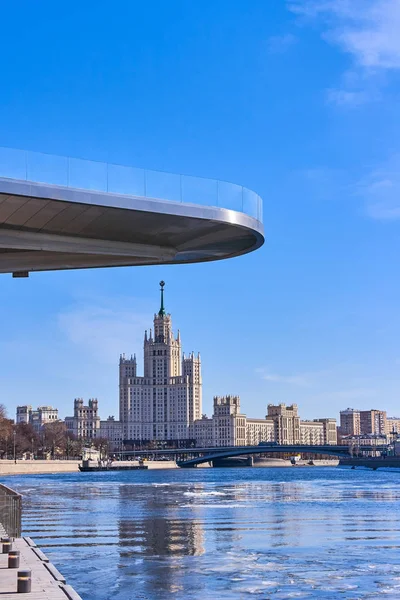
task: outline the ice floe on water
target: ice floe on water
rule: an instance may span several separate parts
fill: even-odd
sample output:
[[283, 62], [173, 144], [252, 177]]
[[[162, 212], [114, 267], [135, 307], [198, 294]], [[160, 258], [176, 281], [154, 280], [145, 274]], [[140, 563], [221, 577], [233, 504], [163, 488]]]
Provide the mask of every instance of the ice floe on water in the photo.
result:
[[197, 497], [218, 496], [226, 496], [226, 492], [208, 491], [187, 491], [182, 494], [185, 496]]

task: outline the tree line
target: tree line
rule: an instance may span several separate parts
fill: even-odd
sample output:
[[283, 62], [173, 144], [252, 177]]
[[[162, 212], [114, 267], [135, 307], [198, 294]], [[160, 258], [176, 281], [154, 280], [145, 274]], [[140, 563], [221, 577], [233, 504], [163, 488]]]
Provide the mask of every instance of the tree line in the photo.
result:
[[[27, 455], [39, 459], [58, 459], [81, 458], [83, 446], [87, 446], [84, 440], [78, 439], [72, 433], [67, 431], [65, 423], [62, 420], [44, 424], [38, 432], [30, 423], [16, 423], [7, 417], [7, 412], [5, 406], [0, 403], [0, 459], [13, 459], [15, 454], [15, 459], [20, 459]], [[89, 445], [105, 448], [108, 440], [96, 439]]]

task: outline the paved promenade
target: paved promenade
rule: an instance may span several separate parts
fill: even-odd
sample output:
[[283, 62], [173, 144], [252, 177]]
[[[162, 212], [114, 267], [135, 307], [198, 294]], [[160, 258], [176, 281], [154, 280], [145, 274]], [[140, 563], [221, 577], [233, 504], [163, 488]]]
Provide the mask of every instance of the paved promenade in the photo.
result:
[[[13, 543], [13, 550], [20, 550], [20, 565], [19, 569], [8, 569], [8, 554], [0, 554], [0, 596], [1, 600], [16, 600], [23, 597], [32, 600], [83, 600], [70, 586], [66, 585], [65, 579], [49, 561], [45, 555], [39, 550], [29, 538], [17, 538]], [[22, 569], [30, 569], [32, 573], [32, 592], [27, 594], [17, 593], [17, 572]]]

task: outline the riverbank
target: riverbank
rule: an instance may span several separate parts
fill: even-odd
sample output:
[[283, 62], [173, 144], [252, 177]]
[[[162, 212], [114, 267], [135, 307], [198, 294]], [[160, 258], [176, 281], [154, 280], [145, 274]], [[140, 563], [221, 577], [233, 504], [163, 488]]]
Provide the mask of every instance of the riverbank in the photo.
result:
[[15, 464], [13, 460], [0, 460], [0, 475], [13, 475], [36, 474], [50, 473], [67, 472], [79, 472], [78, 465], [81, 461], [77, 460], [17, 460]]
[[353, 468], [357, 467], [361, 467], [368, 468], [375, 470], [379, 468], [393, 468], [400, 469], [400, 457], [373, 457], [359, 458], [355, 457], [351, 458], [343, 458], [339, 461], [341, 466], [349, 466]]
[[[78, 466], [82, 462], [78, 460], [20, 460], [16, 462], [9, 460], [0, 460], [0, 477], [4, 475], [19, 475], [61, 473], [74, 473], [79, 472]], [[253, 468], [293, 467], [292, 463], [288, 460], [271, 458], [272, 459], [258, 459], [254, 461]], [[175, 461], [145, 461], [144, 465], [148, 466], [148, 470], [163, 470], [178, 469]], [[318, 467], [319, 466], [325, 467], [330, 466], [334, 467], [338, 465], [339, 460], [314, 460], [312, 466]], [[114, 461], [114, 467], [139, 465], [138, 461]], [[300, 460], [295, 466], [310, 466], [307, 461]], [[209, 463], [202, 463], [197, 468], [210, 468]], [[93, 467], [96, 463], [93, 460]]]
[[[3, 475], [22, 475], [35, 474], [58, 473], [72, 473], [79, 472], [78, 466], [82, 462], [79, 460], [29, 460], [25, 461], [21, 460], [16, 462], [8, 460], [0, 460], [0, 477]], [[174, 469], [178, 468], [175, 461], [146, 461], [145, 463], [149, 470], [160, 469]], [[131, 466], [139, 463], [136, 461], [115, 461], [114, 466], [123, 465]], [[95, 461], [92, 466], [95, 466]]]

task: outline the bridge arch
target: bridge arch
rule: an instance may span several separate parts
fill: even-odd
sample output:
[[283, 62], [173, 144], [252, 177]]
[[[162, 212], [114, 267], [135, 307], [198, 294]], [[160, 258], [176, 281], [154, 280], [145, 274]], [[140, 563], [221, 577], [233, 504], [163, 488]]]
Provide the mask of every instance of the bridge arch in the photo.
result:
[[222, 450], [217, 452], [213, 451], [211, 453], [191, 459], [182, 461], [177, 461], [177, 465], [182, 468], [189, 468], [218, 459], [235, 457], [247, 455], [270, 453], [284, 453], [297, 454], [302, 453], [326, 455], [335, 457], [348, 455], [350, 452], [349, 446], [325, 446], [277, 445], [266, 446], [246, 447], [241, 447], [236, 449]]

